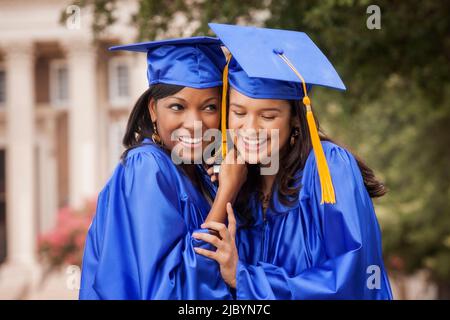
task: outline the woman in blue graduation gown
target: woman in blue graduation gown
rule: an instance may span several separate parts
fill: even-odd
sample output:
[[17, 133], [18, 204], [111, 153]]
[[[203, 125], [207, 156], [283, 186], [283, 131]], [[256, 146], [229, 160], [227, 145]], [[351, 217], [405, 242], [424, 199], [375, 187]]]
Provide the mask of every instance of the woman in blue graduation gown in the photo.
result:
[[[191, 237], [192, 231], [206, 232], [199, 227], [206, 219], [211, 207], [207, 197], [207, 189], [203, 188], [200, 174], [203, 167], [192, 165], [175, 165], [169, 152], [178, 145], [186, 152], [182, 156], [187, 157], [192, 149], [204, 147], [201, 142], [191, 137], [194, 121], [200, 121], [205, 128], [218, 128], [220, 117], [218, 107], [220, 100], [221, 71], [224, 64], [224, 58], [217, 39], [203, 37], [143, 43], [117, 47], [112, 50], [146, 51], [149, 66], [148, 73], [150, 87], [137, 102], [130, 116], [124, 140], [126, 152], [98, 197], [97, 209], [86, 240], [79, 299], [232, 299], [229, 288], [219, 276], [219, 270], [217, 262], [195, 254], [194, 247], [208, 247], [208, 245]], [[175, 139], [169, 139], [177, 128], [184, 132]]]
[[[202, 226], [220, 231], [222, 239], [215, 239], [206, 234], [193, 234], [197, 238], [208, 242], [217, 247], [215, 251], [195, 249], [199, 253], [220, 263], [223, 279], [235, 289], [236, 299], [391, 299], [392, 295], [382, 256], [380, 231], [371, 198], [384, 195], [385, 190], [367, 166], [350, 152], [314, 130], [308, 92], [313, 84], [341, 89], [345, 88], [329, 62], [312, 42], [301, 33], [266, 29], [209, 24], [233, 55], [229, 64], [228, 77], [230, 83], [228, 125], [237, 135], [236, 148], [249, 165], [249, 174], [235, 204], [236, 218], [230, 204], [228, 208], [228, 225], [210, 221]], [[264, 149], [273, 163], [278, 155], [280, 169], [275, 173], [263, 174], [264, 153], [257, 153]], [[277, 130], [279, 148], [272, 144], [273, 136], [251, 136], [247, 131], [260, 129]], [[290, 76], [292, 69], [306, 76], [296, 83]], [[244, 50], [240, 45], [244, 37], [248, 44]], [[219, 175], [219, 183], [228, 178]], [[302, 49], [296, 53], [296, 45]], [[307, 108], [301, 104], [302, 98]]]

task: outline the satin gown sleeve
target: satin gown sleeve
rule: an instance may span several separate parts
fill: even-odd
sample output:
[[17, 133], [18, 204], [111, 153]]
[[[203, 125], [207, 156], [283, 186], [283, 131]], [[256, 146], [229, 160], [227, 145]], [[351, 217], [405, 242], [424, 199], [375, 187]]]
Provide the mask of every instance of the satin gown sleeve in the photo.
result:
[[[381, 236], [371, 199], [364, 185], [361, 173], [354, 157], [346, 150], [334, 144], [324, 142], [324, 150], [332, 177], [337, 202], [333, 204], [321, 204], [321, 189], [314, 156], [310, 155], [303, 170], [302, 187], [299, 198], [300, 203], [298, 216], [301, 220], [301, 215], [307, 213], [313, 216], [313, 226], [303, 225], [303, 228], [315, 228], [315, 230], [308, 230], [307, 234], [312, 235], [305, 242], [311, 247], [322, 247], [324, 252], [322, 260], [296, 274], [288, 274], [283, 267], [259, 261], [255, 264], [248, 264], [240, 259], [237, 266], [236, 287], [237, 299], [391, 299], [392, 295], [387, 276], [384, 270], [381, 252]], [[302, 250], [301, 245], [293, 242], [289, 250]]]
[[228, 286], [221, 280], [218, 264], [214, 261], [196, 254], [192, 247], [209, 245], [191, 237], [192, 232], [187, 225], [186, 216], [199, 216], [198, 208], [194, 202], [182, 196], [177, 188], [179, 176], [174, 171], [174, 166], [158, 153], [146, 151], [138, 151], [127, 157], [126, 164], [118, 166], [106, 186], [99, 195], [96, 213], [88, 233], [83, 261], [79, 299], [232, 299]]

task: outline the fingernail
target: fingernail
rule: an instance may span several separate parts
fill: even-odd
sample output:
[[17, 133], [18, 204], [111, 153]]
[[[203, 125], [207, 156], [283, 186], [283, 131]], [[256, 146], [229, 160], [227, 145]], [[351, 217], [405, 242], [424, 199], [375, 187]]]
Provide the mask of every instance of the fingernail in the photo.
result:
[[199, 227], [204, 228], [205, 224], [203, 224]]

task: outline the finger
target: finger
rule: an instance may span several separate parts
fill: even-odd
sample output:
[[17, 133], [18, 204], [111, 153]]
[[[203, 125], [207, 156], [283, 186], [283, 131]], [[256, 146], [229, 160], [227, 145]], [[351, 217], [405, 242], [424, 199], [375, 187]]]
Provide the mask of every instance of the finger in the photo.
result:
[[217, 177], [218, 176], [214, 175], [212, 176], [211, 177], [211, 182], [213, 182], [217, 181]]
[[213, 165], [215, 162], [216, 157], [214, 155], [213, 157], [207, 158], [205, 161], [205, 163], [209, 165]]
[[228, 202], [226, 206], [226, 208], [228, 216], [228, 230], [232, 239], [234, 240], [235, 239], [236, 229], [236, 221], [234, 213], [234, 211], [230, 202]]
[[219, 248], [222, 244], [221, 240], [216, 236], [211, 234], [205, 233], [193, 233], [192, 236], [196, 239], [202, 240], [213, 245], [217, 248]]
[[218, 231], [222, 239], [228, 239], [228, 230], [225, 224], [216, 222], [217, 221], [210, 221], [203, 223], [201, 226], [201, 228], [205, 228], [212, 229]]
[[234, 148], [231, 148], [228, 152], [226, 156], [225, 163], [228, 164], [235, 164], [236, 162], [236, 153]]
[[209, 258], [210, 258], [217, 261], [217, 257], [215, 252], [201, 248], [197, 247], [194, 247], [194, 249], [196, 252], [197, 253]]
[[207, 169], [207, 173], [210, 177], [211, 176], [214, 174], [214, 167], [210, 167], [212, 168]]
[[237, 147], [236, 149], [237, 143], [237, 136], [235, 136], [234, 139], [234, 146], [232, 150], [233, 150], [233, 157], [234, 163], [237, 163], [238, 156]]

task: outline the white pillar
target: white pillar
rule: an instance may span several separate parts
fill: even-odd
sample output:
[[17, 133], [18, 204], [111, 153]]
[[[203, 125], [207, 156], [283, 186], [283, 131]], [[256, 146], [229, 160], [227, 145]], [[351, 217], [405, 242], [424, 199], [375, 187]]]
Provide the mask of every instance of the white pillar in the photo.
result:
[[45, 115], [43, 127], [42, 128], [43, 132], [38, 142], [39, 154], [38, 153], [39, 161], [39, 182], [38, 180], [39, 190], [38, 194], [40, 209], [40, 232], [44, 233], [52, 230], [55, 226], [57, 218], [57, 201], [58, 197], [57, 176], [57, 169], [55, 143], [55, 112], [50, 112]]
[[34, 90], [34, 55], [32, 45], [27, 43], [16, 43], [10, 45], [6, 53], [7, 103], [7, 175], [6, 179], [7, 185], [7, 262], [13, 265], [22, 265], [27, 266], [34, 265], [36, 261], [36, 244], [35, 223], [36, 219], [35, 186], [35, 163], [34, 159], [35, 137]]
[[69, 97], [70, 101], [69, 124], [69, 197], [70, 203], [73, 207], [78, 208], [82, 207], [87, 198], [95, 197], [98, 192], [98, 183], [97, 179], [98, 169], [97, 127], [96, 84], [96, 51], [88, 40], [78, 40], [66, 45], [68, 59], [69, 79]]
[[0, 290], [3, 299], [16, 299], [21, 298], [27, 288], [34, 288], [38, 282], [41, 272], [36, 259], [36, 225], [35, 164], [35, 133], [34, 94], [34, 56], [32, 43], [9, 43], [6, 53], [7, 103], [6, 121], [7, 125], [6, 144], [6, 171], [7, 215], [7, 253], [6, 262], [0, 270]]
[[131, 89], [130, 96], [131, 94], [130, 112], [131, 108], [137, 100], [149, 87], [147, 77], [147, 59], [145, 54], [139, 53], [132, 53], [132, 62], [131, 82]]

